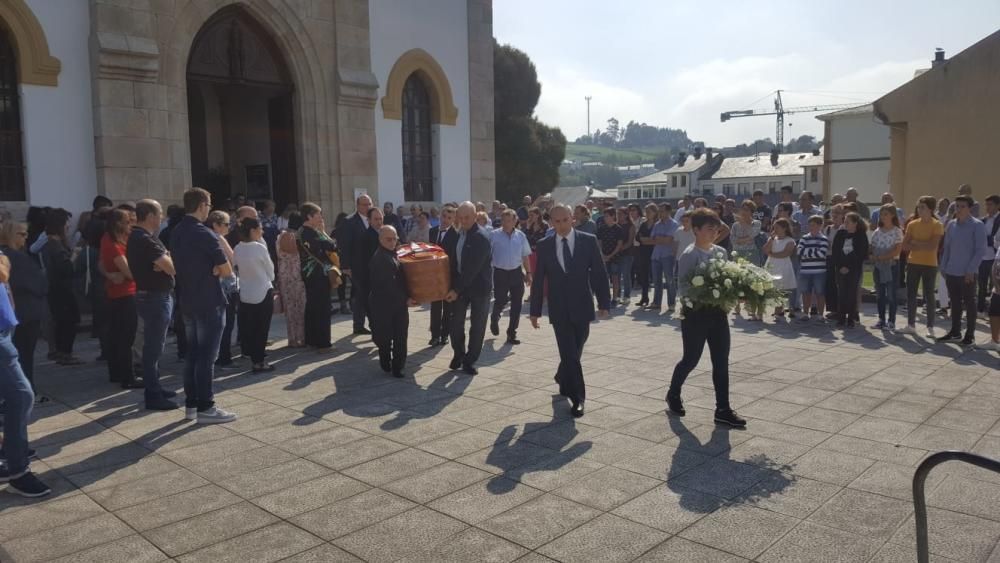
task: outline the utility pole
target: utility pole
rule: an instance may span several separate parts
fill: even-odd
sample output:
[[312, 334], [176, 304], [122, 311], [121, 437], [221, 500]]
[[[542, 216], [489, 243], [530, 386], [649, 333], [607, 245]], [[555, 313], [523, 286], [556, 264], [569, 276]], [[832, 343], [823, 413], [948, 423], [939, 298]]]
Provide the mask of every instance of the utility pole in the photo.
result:
[[587, 107], [587, 135], [588, 137], [592, 136], [592, 132], [590, 128], [591, 123], [590, 122], [590, 103], [593, 96], [585, 96]]

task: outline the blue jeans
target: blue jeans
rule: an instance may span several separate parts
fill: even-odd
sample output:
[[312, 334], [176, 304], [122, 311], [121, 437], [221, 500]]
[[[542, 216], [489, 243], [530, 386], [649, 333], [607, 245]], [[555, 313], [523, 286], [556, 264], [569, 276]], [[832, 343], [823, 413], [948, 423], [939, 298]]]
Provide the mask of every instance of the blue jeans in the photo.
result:
[[6, 456], [8, 469], [13, 474], [19, 473], [28, 469], [28, 438], [27, 427], [34, 400], [34, 394], [30, 384], [21, 368], [16, 349], [11, 340], [12, 330], [0, 331], [0, 397], [3, 401], [4, 424], [3, 428], [4, 434], [3, 450]]
[[621, 256], [620, 261], [621, 289], [623, 298], [628, 300], [631, 296], [632, 286], [632, 271], [635, 257], [631, 256]]
[[162, 388], [159, 381], [159, 361], [162, 354], [173, 309], [173, 301], [170, 292], [146, 291], [137, 291], [136, 300], [137, 313], [143, 322], [144, 330], [144, 337], [142, 359], [146, 402], [155, 401], [162, 399]]
[[654, 288], [653, 305], [660, 305], [662, 302], [662, 297], [664, 284], [662, 280], [666, 277], [667, 292], [668, 294], [668, 307], [674, 307], [676, 298], [677, 287], [675, 275], [675, 257], [671, 255], [652, 258], [652, 273], [654, 284]]
[[184, 378], [185, 404], [186, 408], [196, 408], [201, 412], [214, 406], [213, 382], [214, 372], [214, 363], [217, 358], [225, 321], [225, 305], [205, 310], [183, 313], [188, 345], [185, 363]]
[[878, 313], [880, 321], [886, 321], [886, 310], [888, 306], [888, 322], [894, 324], [896, 319], [897, 307], [897, 294], [896, 289], [898, 285], [899, 277], [899, 271], [898, 262], [892, 266], [892, 279], [882, 282], [878, 268], [874, 269], [873, 274], [876, 292]]

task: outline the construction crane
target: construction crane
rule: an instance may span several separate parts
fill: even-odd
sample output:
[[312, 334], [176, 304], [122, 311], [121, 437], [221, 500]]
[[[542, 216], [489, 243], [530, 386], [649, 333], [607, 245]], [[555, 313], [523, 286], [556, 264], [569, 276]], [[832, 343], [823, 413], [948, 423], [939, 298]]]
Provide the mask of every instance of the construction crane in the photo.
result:
[[776, 115], [776, 148], [780, 152], [783, 146], [784, 128], [784, 118], [785, 114], [815, 112], [834, 111], [852, 108], [865, 104], [861, 103], [807, 106], [788, 108], [784, 107], [781, 96], [782, 90], [777, 90], [775, 94], [774, 109], [740, 110], [729, 111], [721, 113], [721, 121], [725, 122], [733, 118], [769, 115]]

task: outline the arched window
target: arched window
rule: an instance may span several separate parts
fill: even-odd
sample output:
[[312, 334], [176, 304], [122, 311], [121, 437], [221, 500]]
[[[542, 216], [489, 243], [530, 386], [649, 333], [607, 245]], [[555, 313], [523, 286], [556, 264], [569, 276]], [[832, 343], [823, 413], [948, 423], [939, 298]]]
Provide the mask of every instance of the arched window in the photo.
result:
[[412, 74], [405, 82], [402, 100], [402, 143], [404, 196], [406, 201], [434, 201], [434, 172], [432, 140], [431, 103], [430, 96], [426, 87], [422, 81], [416, 74]]
[[18, 85], [17, 58], [10, 38], [6, 31], [0, 28], [0, 201], [26, 201], [22, 147], [22, 137]]

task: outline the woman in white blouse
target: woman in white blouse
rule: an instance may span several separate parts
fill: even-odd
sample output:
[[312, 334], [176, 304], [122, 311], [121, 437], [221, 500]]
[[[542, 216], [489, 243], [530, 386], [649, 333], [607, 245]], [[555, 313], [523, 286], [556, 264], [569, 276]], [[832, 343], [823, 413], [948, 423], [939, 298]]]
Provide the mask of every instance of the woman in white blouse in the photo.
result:
[[273, 371], [274, 367], [266, 362], [266, 345], [273, 312], [273, 282], [275, 278], [274, 266], [266, 245], [263, 241], [263, 229], [258, 219], [246, 218], [238, 225], [242, 241], [234, 249], [233, 262], [239, 273], [240, 285], [240, 306], [239, 310], [243, 353], [251, 358], [253, 372], [262, 372]]

